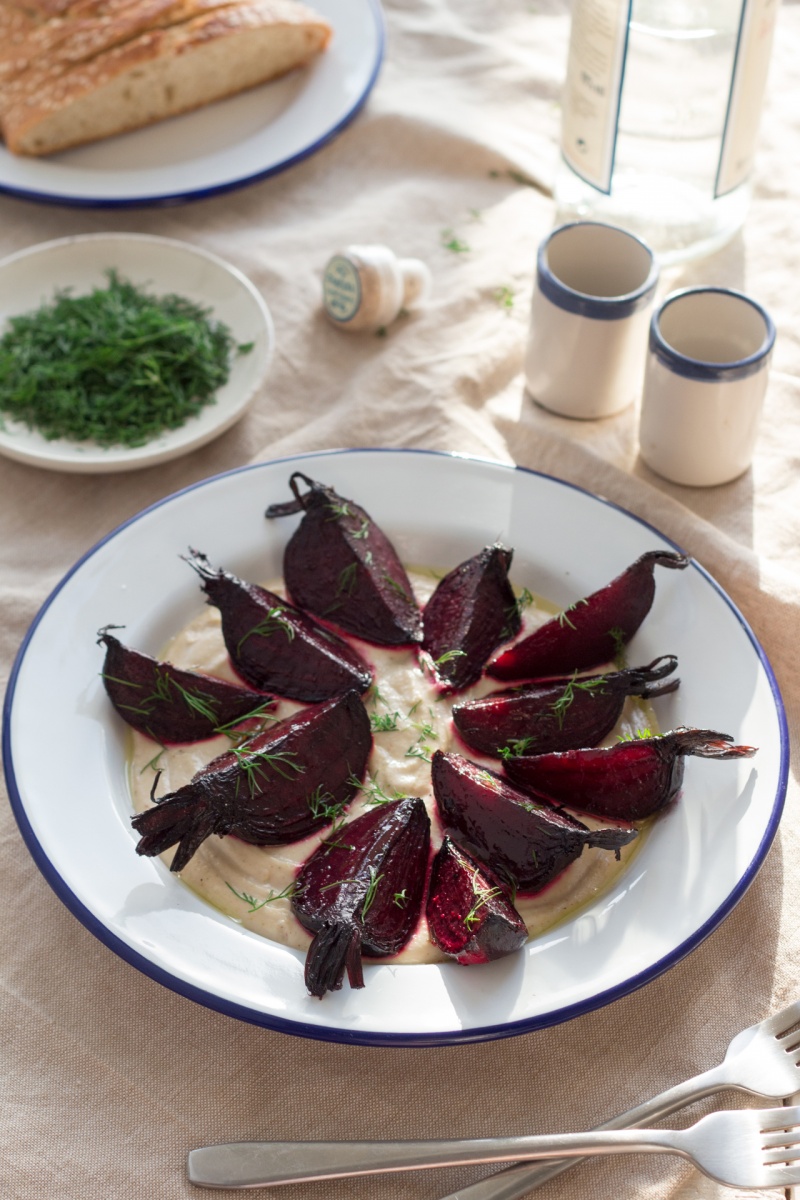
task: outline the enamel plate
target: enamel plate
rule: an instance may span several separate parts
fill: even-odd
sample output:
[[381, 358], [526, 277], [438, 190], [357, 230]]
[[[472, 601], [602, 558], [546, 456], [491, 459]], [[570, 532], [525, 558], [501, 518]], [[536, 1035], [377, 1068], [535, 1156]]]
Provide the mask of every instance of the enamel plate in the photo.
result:
[[[132, 965], [185, 996], [240, 1019], [301, 1036], [359, 1044], [453, 1044], [523, 1033], [583, 1014], [639, 987], [675, 964], [702, 941], [734, 907], [752, 881], [775, 834], [785, 795], [789, 746], [783, 707], [770, 666], [743, 617], [713, 579], [694, 561], [686, 571], [658, 571], [655, 604], [630, 646], [630, 662], [647, 662], [666, 652], [679, 656], [681, 687], [655, 702], [662, 730], [684, 724], [721, 730], [760, 749], [752, 760], [717, 762], [688, 758], [682, 796], [657, 821], [635, 857], [609, 891], [509, 958], [483, 966], [366, 964], [364, 990], [344, 988], [320, 1001], [307, 996], [303, 981], [303, 954], [258, 937], [198, 898], [158, 860], [136, 856], [126, 772], [126, 733], [104, 694], [96, 630], [111, 622], [125, 625], [127, 643], [155, 655], [170, 635], [204, 607], [196, 579], [179, 556], [190, 543], [246, 579], [280, 575], [283, 546], [299, 518], [266, 523], [264, 508], [287, 497], [289, 474], [297, 468], [362, 504], [394, 541], [404, 561], [450, 568], [499, 537], [515, 549], [512, 579], [565, 607], [607, 583], [646, 550], [676, 547], [639, 518], [570, 484], [519, 468], [423, 451], [350, 450], [269, 462], [206, 480], [149, 508], [112, 533], [77, 563], [42, 607], [17, 657], [7, 693], [3, 737], [6, 776], [15, 815], [35, 861], [62, 900], [87, 927]], [[41, 696], [60, 717], [50, 728], [47, 754], [41, 753]]]
[[314, 0], [312, 5], [332, 26], [334, 33], [329, 48], [306, 68], [198, 110], [144, 128], [44, 158], [13, 156], [0, 143], [0, 191], [32, 200], [80, 206], [119, 207], [172, 203], [204, 198], [250, 184], [274, 174], [313, 154], [339, 133], [363, 106], [375, 82], [382, 60], [384, 41], [383, 20], [378, 0]]
[[110, 233], [78, 236], [36, 245], [0, 261], [0, 333], [12, 316], [28, 313], [53, 300], [56, 292], [68, 290], [76, 297], [106, 285], [109, 268], [154, 296], [176, 293], [209, 310], [210, 318], [227, 325], [237, 345], [252, 345], [247, 353], [232, 355], [228, 382], [216, 392], [215, 400], [176, 429], [167, 430], [144, 445], [132, 448], [121, 446], [101, 447], [93, 443], [45, 438], [42, 434], [0, 414], [0, 454], [41, 467], [67, 472], [102, 473], [148, 467], [177, 457], [212, 441], [239, 420], [254, 399], [268, 369], [275, 344], [272, 317], [260, 293], [244, 275], [225, 261], [188, 243], [147, 235]]

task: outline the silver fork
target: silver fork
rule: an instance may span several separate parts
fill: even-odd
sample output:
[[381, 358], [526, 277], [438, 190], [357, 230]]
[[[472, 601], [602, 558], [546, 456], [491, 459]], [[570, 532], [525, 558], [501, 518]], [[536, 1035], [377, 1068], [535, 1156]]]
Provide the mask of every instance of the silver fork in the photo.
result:
[[[665, 1091], [598, 1126], [598, 1130], [635, 1128], [649, 1125], [701, 1099], [724, 1090], [744, 1091], [767, 1099], [778, 1100], [800, 1092], [800, 1030], [792, 1031], [794, 1025], [800, 1022], [800, 1000], [737, 1034], [730, 1043], [723, 1061], [714, 1067]], [[441, 1200], [517, 1200], [550, 1179], [580, 1164], [573, 1159], [534, 1166], [524, 1163], [506, 1168], [445, 1196]]]
[[[745, 1091], [769, 1099], [778, 1100], [800, 1091], [800, 1030], [792, 1033], [792, 1027], [800, 1021], [800, 1002], [796, 1002], [770, 1017], [741, 1032], [731, 1041], [723, 1062], [711, 1069], [673, 1087], [605, 1123], [598, 1130], [634, 1128], [650, 1124], [700, 1099], [726, 1089]], [[443, 1200], [517, 1200], [530, 1190], [578, 1163], [574, 1159], [552, 1161], [536, 1168], [524, 1163], [499, 1172], [447, 1196]], [[215, 1146], [190, 1152], [188, 1165], [189, 1179], [203, 1186], [202, 1175], [224, 1154], [231, 1181], [227, 1185], [216, 1182], [207, 1186], [248, 1186], [236, 1182], [236, 1157]]]
[[508, 1160], [548, 1158], [555, 1154], [573, 1156], [625, 1153], [671, 1153], [687, 1158], [705, 1174], [723, 1185], [744, 1188], [784, 1188], [800, 1183], [800, 1107], [711, 1113], [686, 1130], [620, 1130], [468, 1140], [402, 1142], [313, 1142], [235, 1143], [192, 1151], [189, 1156], [189, 1180], [196, 1185], [221, 1188], [271, 1186], [289, 1183]]

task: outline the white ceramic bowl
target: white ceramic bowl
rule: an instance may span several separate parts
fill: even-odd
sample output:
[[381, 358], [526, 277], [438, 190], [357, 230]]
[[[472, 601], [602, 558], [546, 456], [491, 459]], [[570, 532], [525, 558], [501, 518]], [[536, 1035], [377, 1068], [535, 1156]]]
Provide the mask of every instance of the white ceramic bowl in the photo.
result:
[[[350, 450], [268, 462], [210, 479], [162, 501], [114, 531], [76, 564], [44, 605], [19, 651], [8, 688], [3, 733], [5, 769], [14, 812], [36, 863], [75, 916], [131, 964], [180, 993], [232, 1016], [302, 1036], [353, 1043], [406, 1045], [468, 1042], [534, 1030], [584, 1013], [643, 985], [691, 952], [737, 903], [759, 868], [777, 828], [786, 788], [788, 744], [784, 711], [769, 664], [742, 615], [698, 563], [681, 572], [658, 571], [655, 605], [629, 647], [631, 661], [647, 662], [664, 653], [678, 654], [682, 684], [678, 692], [655, 701], [662, 729], [684, 724], [718, 729], [760, 749], [754, 760], [715, 762], [688, 759], [682, 798], [662, 815], [631, 864], [608, 893], [513, 956], [486, 966], [367, 964], [364, 990], [344, 989], [319, 1001], [305, 994], [302, 954], [250, 933], [193, 894], [157, 860], [136, 857], [126, 773], [125, 732], [104, 694], [96, 630], [107, 623], [125, 624], [127, 642], [152, 654], [204, 604], [195, 575], [179, 557], [189, 543], [247, 579], [279, 574], [283, 547], [297, 521], [265, 522], [266, 504], [286, 499], [288, 476], [296, 468], [360, 502], [395, 542], [405, 561], [451, 567], [498, 537], [515, 549], [512, 578], [565, 607], [611, 580], [644, 551], [673, 544], [638, 518], [568, 483], [518, 468], [422, 451]], [[47, 754], [41, 754], [41, 695], [58, 718], [49, 724]]]

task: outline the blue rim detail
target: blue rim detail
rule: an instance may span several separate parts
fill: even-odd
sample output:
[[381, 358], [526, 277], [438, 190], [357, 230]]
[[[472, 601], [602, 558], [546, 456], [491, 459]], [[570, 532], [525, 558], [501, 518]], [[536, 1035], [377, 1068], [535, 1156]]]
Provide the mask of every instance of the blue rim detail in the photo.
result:
[[119, 525], [82, 556], [66, 574], [43, 603], [22, 642], [10, 674], [3, 709], [2, 752], [11, 807], [26, 845], [41, 873], [62, 902], [87, 929], [125, 961], [170, 990], [224, 1015], [275, 1031], [319, 1041], [366, 1046], [391, 1047], [448, 1046], [472, 1044], [533, 1032], [585, 1015], [635, 991], [673, 967], [704, 941], [737, 905], [754, 880], [776, 834], [784, 806], [788, 781], [789, 749], [787, 719], [778, 684], [767, 657], [742, 613], [712, 576], [692, 558], [689, 568], [699, 572], [730, 609], [752, 646], [769, 682], [778, 720], [781, 752], [778, 786], [771, 815], [763, 837], [749, 865], [730, 894], [705, 923], [672, 952], [642, 972], [586, 1000], [534, 1018], [490, 1026], [425, 1034], [364, 1033], [312, 1025], [262, 1013], [216, 996], [171, 975], [135, 951], [100, 922], [73, 893], [46, 856], [28, 820], [15, 777], [11, 752], [10, 719], [17, 679], [31, 638], [45, 613], [67, 582], [101, 547], [135, 522], [179, 497], [221, 479], [274, 465], [349, 454], [378, 453], [424, 455], [447, 459], [459, 459], [510, 471], [517, 471], [548, 480], [581, 493], [635, 521], [682, 554], [687, 552], [650, 523], [628, 510], [573, 483], [530, 468], [509, 465], [471, 455], [425, 449], [364, 447], [297, 454], [238, 468], [196, 482], [151, 505]]
[[61, 195], [0, 183], [0, 194], [38, 203], [79, 208], [110, 209], [132, 209], [161, 206], [168, 207], [204, 200], [255, 184], [291, 168], [317, 152], [330, 142], [352, 122], [364, 106], [376, 82], [385, 54], [385, 24], [379, 0], [367, 0], [373, 15], [377, 40], [377, 50], [374, 64], [364, 90], [341, 120], [307, 147], [261, 171], [207, 187], [134, 198], [99, 198], [77, 195]]
[[[649, 339], [649, 347], [654, 356], [670, 371], [684, 377], [707, 382], [731, 382], [746, 378], [762, 369], [772, 352], [776, 335], [774, 322], [762, 305], [742, 292], [730, 288], [711, 286], [697, 286], [680, 290], [667, 297], [651, 319]], [[659, 318], [671, 304], [688, 295], [705, 294], [710, 293], [731, 296], [746, 302], [759, 313], [765, 323], [765, 338], [759, 350], [744, 358], [726, 363], [707, 362], [690, 357], [677, 350], [666, 341], [661, 332]]]
[[[658, 282], [659, 270], [655, 256], [643, 240], [625, 230], [597, 221], [566, 222], [553, 230], [540, 244], [537, 255], [537, 283], [540, 291], [551, 303], [570, 313], [597, 320], [616, 320], [627, 317], [649, 306], [652, 300]], [[614, 297], [596, 297], [577, 291], [558, 279], [549, 267], [548, 252], [551, 241], [564, 231], [576, 225], [591, 226], [604, 229], [613, 228], [616, 233], [629, 239], [645, 249], [651, 258], [651, 266], [647, 277], [640, 287], [625, 295]]]

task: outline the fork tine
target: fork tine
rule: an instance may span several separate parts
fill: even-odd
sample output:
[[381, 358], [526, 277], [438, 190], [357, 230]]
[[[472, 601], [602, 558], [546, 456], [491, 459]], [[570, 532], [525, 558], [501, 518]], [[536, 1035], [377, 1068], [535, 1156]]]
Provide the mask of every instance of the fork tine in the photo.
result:
[[794, 1028], [781, 1035], [776, 1035], [776, 1039], [783, 1047], [788, 1052], [796, 1048], [800, 1043], [800, 1028]]
[[796, 1024], [800, 1021], [800, 999], [762, 1022], [761, 1028], [777, 1037], [784, 1035]]
[[761, 1144], [764, 1149], [779, 1147], [788, 1147], [796, 1144], [800, 1144], [800, 1130], [796, 1125], [790, 1129], [766, 1132], [762, 1132]]
[[800, 1164], [800, 1148], [778, 1148], [763, 1151], [763, 1165], [777, 1165], [779, 1164], [788, 1166]]
[[791, 1130], [800, 1124], [800, 1106], [787, 1106], [768, 1109], [758, 1110], [758, 1124], [762, 1133], [778, 1130]]

